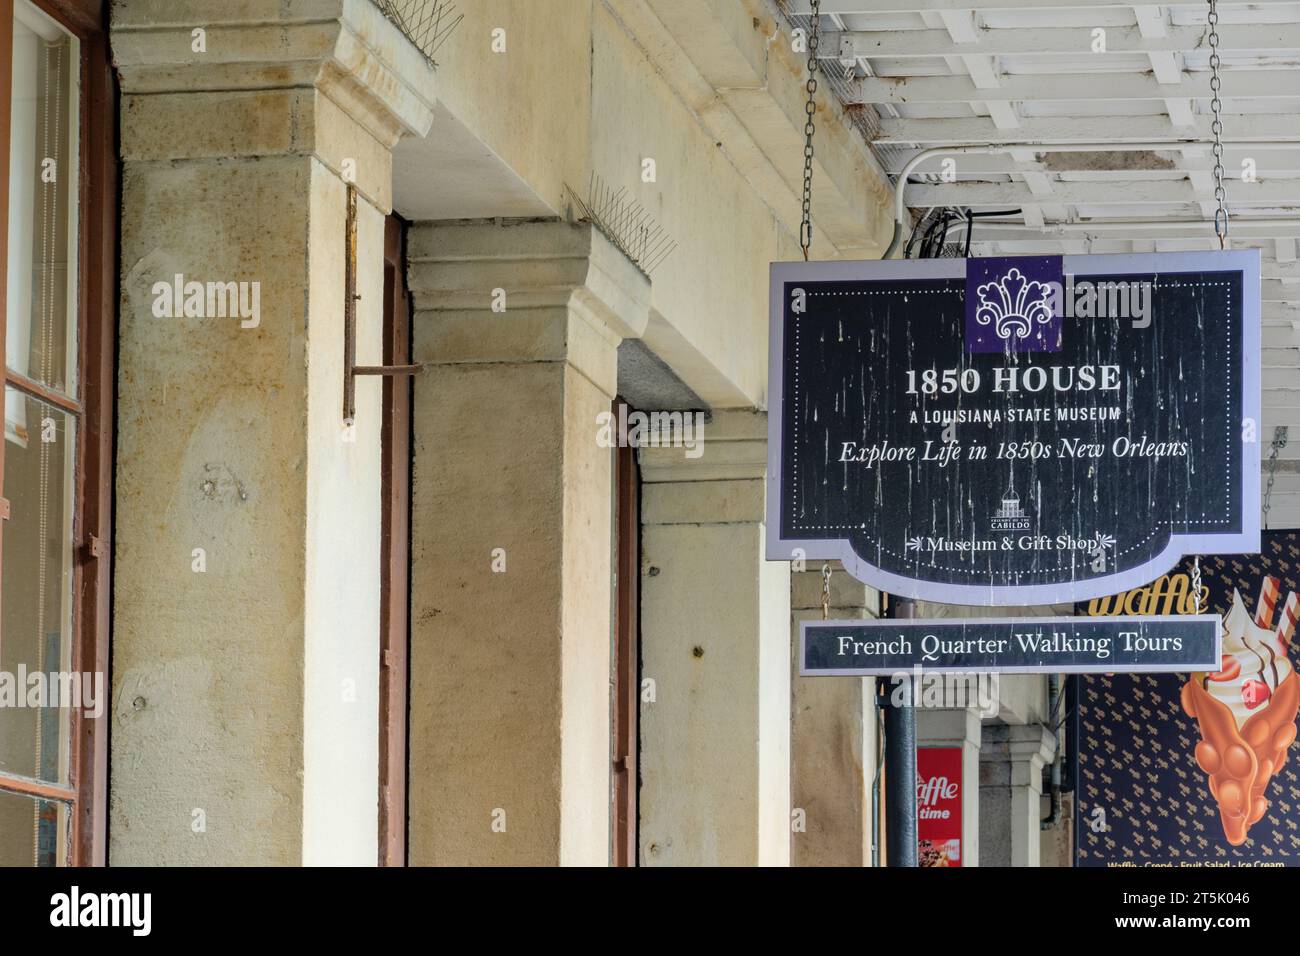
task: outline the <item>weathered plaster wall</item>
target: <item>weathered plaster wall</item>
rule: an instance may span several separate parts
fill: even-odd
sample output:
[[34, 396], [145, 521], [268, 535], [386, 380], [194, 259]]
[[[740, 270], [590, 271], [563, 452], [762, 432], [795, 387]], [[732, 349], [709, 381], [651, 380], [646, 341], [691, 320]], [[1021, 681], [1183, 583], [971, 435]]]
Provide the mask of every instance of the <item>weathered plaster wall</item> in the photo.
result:
[[[803, 830], [794, 829], [791, 836], [791, 864], [795, 866], [870, 866], [873, 813], [872, 784], [876, 771], [879, 744], [875, 703], [875, 678], [799, 677], [800, 623], [821, 619], [822, 563], [808, 562], [804, 571], [790, 574], [791, 606], [791, 787], [793, 808], [804, 812]], [[848, 576], [838, 561], [832, 563], [829, 614], [831, 621], [874, 618], [880, 615], [880, 592]]]
[[[553, 791], [560, 783], [561, 661], [563, 501], [557, 482], [541, 488], [537, 477], [560, 470], [566, 369], [559, 363], [533, 363], [510, 367], [491, 365], [441, 365], [422, 375], [415, 390], [415, 420], [412, 572], [411, 745], [411, 862], [417, 864], [558, 863], [560, 841], [560, 801], [539, 799], [534, 788]], [[428, 358], [427, 323], [416, 319], [414, 356]], [[493, 548], [505, 548], [506, 573], [491, 573]], [[492, 832], [496, 810], [505, 811], [505, 833]]]
[[[373, 859], [378, 674], [378, 381], [359, 385], [356, 441], [344, 442], [341, 424], [342, 297], [341, 180], [308, 158], [212, 164], [128, 164], [124, 179], [122, 332], [119, 363], [112, 824], [114, 862], [287, 863]], [[240, 329], [238, 319], [158, 319], [152, 313], [151, 284], [178, 271], [193, 276], [260, 276], [262, 321], [256, 329]], [[377, 355], [383, 272], [372, 268], [360, 274], [359, 356]], [[358, 233], [362, 257], [376, 262], [382, 246], [382, 215], [362, 201]], [[193, 810], [204, 810], [207, 833], [191, 831]], [[193, 571], [192, 549], [204, 548], [206, 571]]]
[[655, 683], [655, 700], [641, 702], [641, 762], [640, 849], [642, 865], [789, 865], [790, 858], [790, 592], [788, 563], [764, 561], [764, 484], [766, 417], [746, 411], [716, 412], [702, 458], [686, 459], [681, 448], [643, 448], [639, 453], [643, 476], [641, 609], [642, 675]]
[[[124, 170], [122, 229], [123, 292], [120, 322], [116, 502], [111, 827], [114, 863], [297, 863], [301, 858], [302, 690], [306, 520], [306, 310], [307, 226], [311, 162], [300, 157], [259, 161], [189, 164], [127, 162]], [[175, 274], [283, 277], [262, 287], [262, 325], [245, 331], [236, 320], [159, 319], [152, 316], [152, 283]], [[191, 832], [191, 814], [197, 807], [208, 817], [206, 835]], [[206, 572], [191, 570], [195, 548], [206, 551]]]
[[[714, 405], [759, 405], [765, 400], [767, 325], [767, 264], [782, 255], [781, 233], [785, 232], [761, 197], [740, 174], [723, 149], [701, 127], [621, 25], [603, 5], [595, 5], [592, 78], [591, 164], [613, 190], [624, 188], [679, 245], [653, 273], [653, 308], [670, 320], [692, 348], [708, 358], [719, 376], [732, 386], [730, 394], [719, 385], [705, 391]], [[642, 165], [646, 159], [655, 161], [654, 182], [643, 182]]]
[[[565, 208], [564, 184], [585, 189], [589, 167], [589, 124], [605, 122], [606, 117], [593, 114], [591, 106], [591, 0], [551, 0], [521, 3], [517, 0], [478, 0], [457, 5], [456, 12], [465, 16], [435, 55], [440, 64], [439, 104], [466, 126], [490, 150], [500, 157], [556, 212]], [[505, 52], [492, 52], [493, 30], [504, 29]]]

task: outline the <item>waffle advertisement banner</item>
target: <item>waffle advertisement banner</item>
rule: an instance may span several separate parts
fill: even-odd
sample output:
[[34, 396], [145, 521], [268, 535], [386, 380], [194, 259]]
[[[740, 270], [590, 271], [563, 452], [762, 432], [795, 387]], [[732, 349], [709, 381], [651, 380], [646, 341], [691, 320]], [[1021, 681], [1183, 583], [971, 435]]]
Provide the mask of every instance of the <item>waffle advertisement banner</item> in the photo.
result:
[[[1201, 610], [1222, 617], [1220, 669], [1182, 674], [1084, 674], [1076, 678], [1076, 864], [1082, 866], [1290, 866], [1300, 864], [1300, 778], [1293, 750], [1300, 698], [1296, 625], [1300, 612], [1300, 531], [1263, 531], [1260, 554], [1202, 556], [1199, 560]], [[1197, 613], [1196, 562], [1187, 558], [1172, 571], [1148, 585], [1076, 605], [1077, 614], [1093, 616]]]
[[918, 858], [920, 867], [960, 867], [962, 843], [963, 751], [962, 747], [918, 747], [916, 752], [917, 776]]

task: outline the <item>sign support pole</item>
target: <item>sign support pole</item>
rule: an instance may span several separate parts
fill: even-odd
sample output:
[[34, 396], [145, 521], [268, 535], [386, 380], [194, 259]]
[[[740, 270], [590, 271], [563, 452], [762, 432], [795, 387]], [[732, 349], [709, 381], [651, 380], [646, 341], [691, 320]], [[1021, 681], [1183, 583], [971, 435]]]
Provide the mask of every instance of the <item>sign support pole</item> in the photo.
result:
[[[878, 683], [878, 692], [884, 713], [886, 791], [886, 831], [887, 865], [891, 867], [918, 867], [918, 852], [916, 785], [916, 721], [911, 682], [904, 679], [901, 685], [903, 706], [894, 706], [890, 677], [881, 677]], [[891, 597], [895, 617], [910, 618], [916, 616], [913, 601]]]

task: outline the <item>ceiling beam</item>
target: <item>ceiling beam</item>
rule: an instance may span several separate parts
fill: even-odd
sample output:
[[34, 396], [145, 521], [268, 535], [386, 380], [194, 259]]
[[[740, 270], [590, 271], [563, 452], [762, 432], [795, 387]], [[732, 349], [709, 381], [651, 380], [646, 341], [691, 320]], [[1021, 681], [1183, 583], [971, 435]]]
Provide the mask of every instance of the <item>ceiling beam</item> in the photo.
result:
[[[1111, 72], [1101, 73], [1002, 74], [996, 87], [978, 85], [967, 77], [951, 76], [868, 77], [855, 81], [849, 102], [878, 104], [965, 103], [980, 101], [1019, 101], [1052, 102], [1150, 100], [1164, 100], [1172, 97], [1209, 101], [1209, 73], [1181, 74], [1178, 83], [1162, 83], [1151, 73]], [[1223, 74], [1223, 95], [1234, 100], [1246, 98], [1296, 98], [1300, 87], [1300, 70], [1233, 70]]]
[[[1030, 254], [1044, 251], [1045, 246], [1059, 247], [1077, 241], [1057, 235], [1045, 236], [1028, 229], [1022, 230], [1017, 239], [1007, 239], [1003, 233], [997, 241], [986, 241], [985, 227], [977, 225], [972, 247], [977, 250], [996, 245], [1001, 254]], [[1129, 254], [1155, 251], [1156, 239], [1112, 238], [1108, 236], [1086, 240], [1087, 252], [1095, 254]], [[1294, 263], [1279, 263], [1266, 257], [1260, 260], [1263, 279], [1276, 279], [1285, 281], [1296, 291], [1297, 301], [1293, 314], [1296, 321], [1300, 320], [1300, 273], [1291, 267]], [[1170, 238], [1164, 235], [1158, 240], [1163, 251], [1200, 251], [1211, 236], [1202, 235], [1194, 238]], [[1271, 317], [1282, 322], [1290, 321], [1279, 316], [1289, 307], [1269, 300], [1264, 306], [1265, 310], [1277, 310], [1278, 314]], [[1261, 239], [1254, 243], [1295, 242], [1293, 239]], [[1239, 240], [1232, 245], [1237, 249], [1249, 247]]]
[[[956, 75], [958, 62], [965, 69], [974, 88], [985, 90], [1000, 87], [1000, 78], [995, 57], [975, 53], [958, 57], [948, 57], [949, 66]], [[956, 53], [975, 42], [977, 34], [974, 14], [968, 10], [939, 12], [938, 18], [944, 25]], [[1018, 113], [1012, 101], [995, 96], [990, 102], [982, 98], [970, 101], [972, 106], [981, 105], [999, 128], [1008, 129], [1020, 126]]]
[[1261, 308], [1262, 319], [1267, 323], [1281, 325], [1285, 324], [1294, 327], [1300, 327], [1300, 305], [1270, 301], [1262, 303]]
[[[976, 224], [975, 238], [976, 242], [1021, 242], [1046, 238], [1054, 241], [1085, 240], [1090, 237], [1106, 240], [1153, 241], [1179, 239], [1214, 240], [1213, 222], [1157, 224], [1104, 221], [1100, 223], [1080, 223], [1063, 230], [1058, 223], [1046, 222], [1041, 232], [1024, 228], [1020, 225], [999, 224], [988, 222]], [[1236, 217], [1230, 223], [1229, 238], [1300, 238], [1300, 219], [1285, 222], [1272, 220], [1265, 224], [1252, 223]]]
[[[1188, 204], [1198, 202], [1200, 197], [1192, 183], [1186, 180], [1161, 180], [1128, 182], [1053, 182], [1051, 201], [1064, 204], [1134, 206], [1153, 204]], [[959, 182], [954, 183], [910, 184], [907, 188], [907, 205], [920, 207], [941, 206], [1006, 207], [1041, 202], [1041, 198], [1022, 183]], [[1272, 179], [1250, 183], [1232, 181], [1225, 184], [1230, 205], [1300, 206], [1300, 181]]]
[[[1069, 8], [1094, 9], [1100, 7], [1131, 8], [1132, 3], [1111, 2], [1107, 0], [821, 0], [820, 11], [823, 15], [836, 14], [911, 14], [921, 12], [1007, 10], [1057, 10]], [[1291, 0], [1219, 0], [1219, 8], [1252, 6], [1257, 7], [1271, 7], [1286, 4]], [[791, 15], [808, 15], [811, 11], [810, 0], [789, 0], [787, 8]]]
[[[1266, 368], [1289, 369], [1295, 369], [1300, 366], [1300, 357], [1296, 352], [1296, 344], [1292, 341], [1277, 347], [1271, 347], [1265, 346], [1261, 351], [1261, 367]], [[1270, 331], [1285, 332], [1289, 330], [1274, 327], [1270, 327]]]
[[[926, 160], [916, 169], [916, 173], [937, 174], [942, 173], [944, 158], [952, 158], [958, 177], [978, 177], [1022, 172], [1027, 169], [1066, 175], [1085, 173], [1089, 176], [1122, 179], [1129, 178], [1135, 181], [1182, 178], [1191, 171], [1208, 172], [1213, 170], [1213, 158], [1208, 151], [1198, 156], [1187, 156], [1174, 145], [1157, 155], [1133, 151], [1099, 152], [1057, 152], [1036, 155], [1036, 159], [1019, 161], [1010, 153], [960, 155], [951, 157], [936, 156]], [[1249, 147], [1227, 147], [1224, 152], [1224, 165], [1233, 181], [1239, 181], [1243, 160], [1253, 159], [1259, 178], [1300, 178], [1300, 141], [1294, 149], [1253, 149]], [[911, 156], [893, 149], [885, 158], [887, 171], [897, 176]], [[1034, 155], [1033, 146], [1024, 149]]]
[[1300, 348], [1300, 331], [1289, 327], [1277, 326], [1267, 326], [1264, 331], [1262, 337], [1262, 345], [1266, 348]]
[[[953, 55], [953, 39], [947, 30], [848, 31], [823, 34], [819, 49], [823, 57], [834, 59], [845, 57], [917, 58]], [[1063, 54], [1093, 53], [1093, 29], [1088, 27], [979, 28], [967, 52], [996, 56], [1055, 56]], [[1103, 64], [1108, 55], [1142, 53], [1180, 53], [1192, 51], [1207, 51], [1204, 26], [1169, 26], [1164, 36], [1144, 36], [1137, 26], [1105, 28], [1106, 54], [1095, 54]], [[1282, 53], [1300, 50], [1300, 23], [1279, 24], [1232, 24], [1231, 29], [1223, 28], [1220, 46], [1221, 53]]]
[[1261, 280], [1261, 301], [1279, 302], [1285, 304], [1300, 303], [1300, 291], [1293, 284], [1284, 282], [1279, 279], [1266, 278]]
[[[1024, 119], [1018, 129], [1002, 129], [985, 117], [908, 119], [882, 119], [880, 132], [874, 139], [879, 143], [914, 143], [932, 145], [993, 144], [1004, 143], [1137, 142], [1162, 141], [1208, 145], [1211, 141], [1209, 116], [1199, 115], [1192, 127], [1175, 127], [1165, 115], [1152, 116], [1124, 116], [1121, 123], [1115, 117], [1093, 116], [1036, 117]], [[1272, 140], [1295, 141], [1300, 149], [1300, 128], [1293, 121], [1281, 122], [1277, 113], [1223, 114], [1224, 138], [1235, 141]]]
[[1285, 389], [1292, 390], [1300, 388], [1300, 364], [1294, 364], [1290, 367], [1284, 368], [1261, 368], [1261, 383], [1264, 390]]

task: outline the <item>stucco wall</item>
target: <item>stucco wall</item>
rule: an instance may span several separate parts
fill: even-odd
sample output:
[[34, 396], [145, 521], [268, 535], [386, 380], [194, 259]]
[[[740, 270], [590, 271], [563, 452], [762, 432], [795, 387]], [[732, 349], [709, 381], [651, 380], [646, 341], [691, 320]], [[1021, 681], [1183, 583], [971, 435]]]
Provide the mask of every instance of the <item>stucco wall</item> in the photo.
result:
[[[613, 189], [624, 188], [679, 245], [653, 273], [652, 303], [740, 394], [723, 404], [764, 404], [767, 367], [767, 265], [790, 249], [780, 241], [787, 234], [759, 195], [665, 83], [652, 63], [606, 8], [595, 5], [591, 145], [592, 165]], [[655, 161], [655, 182], [642, 181], [642, 162], [649, 158]]]
[[[591, 114], [591, 0], [550, 0], [522, 3], [517, 0], [478, 0], [456, 5], [455, 13], [465, 17], [438, 50], [440, 105], [458, 118], [491, 151], [501, 157], [557, 213], [564, 206], [564, 185], [586, 186], [588, 168], [588, 132]], [[492, 51], [493, 30], [504, 30], [505, 52]]]
[[[111, 830], [114, 863], [295, 863], [301, 855], [302, 687], [306, 520], [306, 318], [303, 291], [307, 261], [310, 160], [286, 158], [259, 162], [189, 165], [127, 163], [123, 174], [122, 260], [116, 488]], [[152, 313], [152, 283], [176, 274], [284, 277], [262, 287], [262, 326], [245, 330], [234, 320], [158, 319]], [[192, 810], [207, 814], [207, 834], [191, 833]], [[206, 553], [206, 572], [192, 571], [196, 547]]]

